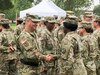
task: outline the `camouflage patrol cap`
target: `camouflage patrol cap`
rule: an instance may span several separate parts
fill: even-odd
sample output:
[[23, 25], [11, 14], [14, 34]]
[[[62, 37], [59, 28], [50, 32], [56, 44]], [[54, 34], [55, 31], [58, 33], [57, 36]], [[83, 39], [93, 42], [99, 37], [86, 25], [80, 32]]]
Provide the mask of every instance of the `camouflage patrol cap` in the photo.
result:
[[93, 16], [93, 13], [91, 12], [86, 12], [85, 11], [84, 16], [91, 17]]
[[10, 24], [9, 19], [4, 19], [6, 18], [0, 20], [0, 25], [5, 24], [9, 24], [9, 22]]
[[69, 15], [68, 18], [72, 19], [76, 19], [79, 18], [74, 15]]
[[74, 12], [72, 11], [66, 11], [67, 14], [70, 15], [74, 14]]
[[82, 21], [78, 26], [78, 28], [83, 28], [92, 27], [91, 23], [89, 22]]
[[96, 21], [100, 22], [100, 16], [95, 16], [97, 17], [93, 20]]
[[27, 12], [26, 17], [30, 19], [34, 22], [39, 22], [40, 20], [38, 16], [38, 15], [33, 14], [29, 13], [28, 14]]
[[23, 18], [19, 18], [16, 20], [20, 21], [23, 21]]

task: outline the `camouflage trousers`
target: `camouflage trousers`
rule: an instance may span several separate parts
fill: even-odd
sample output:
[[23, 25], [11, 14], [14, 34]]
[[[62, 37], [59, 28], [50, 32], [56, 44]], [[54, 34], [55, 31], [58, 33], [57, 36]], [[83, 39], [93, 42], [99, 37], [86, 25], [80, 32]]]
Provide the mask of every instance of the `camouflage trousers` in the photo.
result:
[[100, 75], [100, 57], [98, 58], [97, 58], [95, 62], [96, 64], [96, 71], [97, 75]]
[[94, 60], [87, 60], [87, 62], [84, 62], [87, 72], [87, 75], [96, 75], [96, 65]]
[[85, 67], [83, 63], [83, 60], [81, 59], [76, 59], [75, 62], [71, 63], [72, 62], [67, 62], [64, 60], [65, 61], [61, 61], [64, 63], [60, 64], [59, 69], [60, 67], [59, 75], [87, 75], [87, 72]]
[[0, 67], [0, 75], [18, 75], [16, 66], [15, 61], [16, 60], [8, 60], [4, 61], [1, 65], [0, 63], [1, 66]]
[[8, 63], [8, 75], [18, 75], [17, 66], [16, 67], [17, 63], [16, 60], [8, 60], [7, 63], [8, 61], [7, 65]]
[[18, 68], [18, 75], [41, 75], [40, 71], [40, 67], [36, 67], [28, 65], [26, 65], [22, 63], [19, 61], [17, 66]]
[[[41, 67], [41, 75], [58, 75], [58, 71], [57, 64], [56, 62], [43, 62], [42, 66]], [[56, 66], [55, 67], [55, 65], [56, 65]]]

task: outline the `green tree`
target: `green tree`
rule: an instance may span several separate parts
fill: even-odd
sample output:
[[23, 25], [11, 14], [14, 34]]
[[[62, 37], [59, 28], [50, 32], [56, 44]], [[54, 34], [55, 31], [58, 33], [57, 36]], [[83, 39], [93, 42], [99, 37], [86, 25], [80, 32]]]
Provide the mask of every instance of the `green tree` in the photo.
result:
[[16, 12], [19, 16], [20, 11], [23, 10], [30, 8], [32, 5], [32, 0], [11, 0], [11, 1], [14, 6], [12, 9], [8, 10], [5, 11], [6, 17], [10, 19], [15, 19], [16, 17]]
[[53, 0], [58, 6], [67, 11], [68, 10], [75, 11], [78, 15], [82, 9], [86, 7], [90, 6], [93, 0]]
[[11, 1], [12, 0], [0, 0], [0, 12], [4, 12], [4, 10], [7, 10], [13, 7], [14, 6]]
[[100, 5], [98, 5], [96, 6], [95, 7], [93, 11], [94, 13], [95, 14], [100, 16]]

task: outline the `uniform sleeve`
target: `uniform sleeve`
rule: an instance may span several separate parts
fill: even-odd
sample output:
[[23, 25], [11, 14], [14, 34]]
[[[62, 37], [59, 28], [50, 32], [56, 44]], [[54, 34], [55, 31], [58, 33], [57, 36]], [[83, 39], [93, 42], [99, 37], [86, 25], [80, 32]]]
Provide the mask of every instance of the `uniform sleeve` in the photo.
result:
[[46, 35], [43, 31], [43, 33], [41, 33], [41, 35], [38, 39], [39, 49], [40, 47], [41, 52], [43, 52], [45, 48], [46, 44]]
[[3, 36], [4, 35], [0, 34], [0, 51], [6, 53], [8, 53], [8, 47], [3, 44], [6, 42], [6, 41]]
[[70, 64], [74, 62], [74, 57], [73, 59], [74, 54], [73, 50], [74, 52], [72, 42], [70, 41], [68, 37], [67, 37], [63, 39], [61, 44], [61, 48], [62, 50], [61, 57], [62, 59], [66, 59], [69, 63], [70, 61]]
[[82, 57], [86, 59], [88, 56], [88, 47], [89, 49], [88, 45], [89, 47], [88, 42], [85, 41], [87, 40], [83, 40], [82, 42], [83, 46], [82, 55]]

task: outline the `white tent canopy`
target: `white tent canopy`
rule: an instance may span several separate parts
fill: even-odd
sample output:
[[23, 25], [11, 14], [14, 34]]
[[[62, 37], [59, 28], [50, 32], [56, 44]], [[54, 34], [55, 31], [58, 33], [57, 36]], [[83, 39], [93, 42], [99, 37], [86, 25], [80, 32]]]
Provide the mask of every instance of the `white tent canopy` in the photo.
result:
[[42, 0], [42, 2], [41, 2], [37, 5], [31, 8], [21, 11], [20, 12], [20, 17], [22, 18], [26, 16], [26, 13], [29, 13], [41, 16], [52, 16], [56, 15], [60, 17], [65, 17], [66, 16], [66, 12], [62, 9], [57, 6], [50, 0]]

